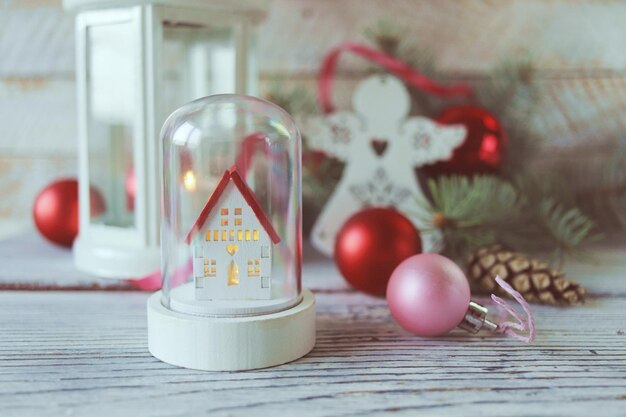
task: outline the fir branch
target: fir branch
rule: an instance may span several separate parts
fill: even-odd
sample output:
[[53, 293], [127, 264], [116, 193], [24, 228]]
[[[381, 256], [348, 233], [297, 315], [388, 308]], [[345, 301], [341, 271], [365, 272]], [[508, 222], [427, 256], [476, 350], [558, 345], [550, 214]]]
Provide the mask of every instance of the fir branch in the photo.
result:
[[516, 211], [517, 196], [514, 187], [498, 178], [489, 176], [477, 176], [473, 178], [458, 176], [442, 177], [436, 180], [430, 180], [428, 184], [431, 197], [431, 204], [430, 208], [432, 227], [440, 229], [444, 238], [440, 245], [444, 252], [453, 257], [461, 256], [481, 246], [496, 242], [498, 225], [504, 221]]
[[583, 245], [597, 240], [600, 236], [593, 233], [595, 225], [582, 211], [575, 207], [567, 208], [550, 198], [546, 198], [539, 207], [538, 214], [539, 223], [547, 234], [554, 242], [552, 253], [562, 259], [565, 254], [581, 254], [580, 249]]
[[453, 176], [429, 181], [430, 199], [431, 226], [442, 231], [443, 240], [440, 245], [447, 254], [454, 257], [463, 257], [480, 246], [495, 243], [502, 243], [514, 249], [529, 253], [546, 252], [561, 258], [564, 254], [581, 254], [584, 246], [598, 239], [594, 222], [577, 207], [568, 205], [548, 195], [529, 181], [521, 182], [522, 186], [515, 187], [510, 183], [497, 177], [479, 176], [472, 178]]
[[452, 176], [454, 177], [442, 177], [437, 180], [430, 180], [428, 186], [435, 206], [439, 212], [460, 226], [469, 226], [483, 223], [488, 220], [495, 221], [500, 218], [507, 216], [509, 211], [515, 207], [516, 195], [514, 188], [509, 184], [495, 177], [485, 176], [478, 176], [471, 179], [466, 177]]

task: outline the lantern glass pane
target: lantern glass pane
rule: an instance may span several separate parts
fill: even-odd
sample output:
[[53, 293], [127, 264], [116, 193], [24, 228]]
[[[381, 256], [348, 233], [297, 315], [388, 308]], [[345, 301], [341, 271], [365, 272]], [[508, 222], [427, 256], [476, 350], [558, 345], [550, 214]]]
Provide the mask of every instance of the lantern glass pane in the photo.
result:
[[181, 313], [212, 316], [234, 316], [264, 314], [289, 308], [301, 301], [301, 138], [293, 119], [282, 109], [264, 100], [240, 95], [225, 94], [206, 97], [182, 106], [167, 119], [162, 130], [164, 171], [163, 175], [161, 236], [163, 288], [163, 302], [166, 307]]
[[183, 104], [201, 97], [221, 93], [234, 93], [236, 88], [236, 57], [235, 38], [233, 28], [229, 27], [210, 27], [193, 24], [178, 23], [174, 24], [166, 21], [163, 28], [163, 44], [162, 65], [164, 82], [163, 99], [164, 103], [163, 114], [164, 118]]
[[87, 29], [87, 67], [88, 109], [87, 113], [88, 145], [88, 165], [90, 185], [99, 191], [105, 198], [105, 213], [91, 220], [92, 222], [117, 227], [134, 227], [135, 187], [135, 176], [133, 166], [133, 140], [136, 133], [135, 116], [138, 110], [136, 105], [137, 85], [135, 63], [137, 51], [133, 41], [134, 27], [133, 22], [120, 22], [118, 23], [92, 26]]

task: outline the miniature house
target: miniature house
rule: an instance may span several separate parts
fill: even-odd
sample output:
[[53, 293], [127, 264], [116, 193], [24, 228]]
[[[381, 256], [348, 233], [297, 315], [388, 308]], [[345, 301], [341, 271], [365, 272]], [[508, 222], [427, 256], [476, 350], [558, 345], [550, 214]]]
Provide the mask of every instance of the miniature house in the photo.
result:
[[201, 370], [238, 370], [262, 368], [295, 360], [311, 350], [315, 342], [315, 303], [313, 294], [302, 287], [301, 136], [293, 118], [278, 106], [256, 97], [227, 94], [219, 94], [189, 102], [170, 115], [162, 129], [162, 204], [161, 209], [162, 290], [154, 294], [148, 302], [148, 347], [154, 356], [170, 364]]
[[277, 244], [280, 240], [267, 215], [238, 171], [233, 167], [223, 175], [186, 238], [187, 243], [193, 246], [193, 277], [195, 285], [195, 296], [197, 300], [252, 299], [271, 299], [272, 244]]

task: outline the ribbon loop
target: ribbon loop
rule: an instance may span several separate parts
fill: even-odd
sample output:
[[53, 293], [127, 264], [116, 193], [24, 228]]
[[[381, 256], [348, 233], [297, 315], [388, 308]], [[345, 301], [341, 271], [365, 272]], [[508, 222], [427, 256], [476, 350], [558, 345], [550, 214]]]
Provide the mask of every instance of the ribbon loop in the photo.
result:
[[[499, 323], [496, 332], [501, 333], [520, 341], [527, 343], [533, 342], [536, 336], [534, 318], [529, 305], [520, 293], [514, 289], [497, 275], [495, 279], [499, 285], [519, 303], [526, 314], [526, 318], [522, 318], [514, 308], [508, 303], [499, 297], [493, 294], [491, 296], [492, 300], [499, 306], [509, 313], [517, 322], [506, 321]], [[519, 332], [529, 331], [527, 335], [524, 335]]]
[[351, 42], [346, 42], [334, 48], [326, 55], [321, 68], [318, 81], [318, 91], [320, 102], [325, 113], [330, 113], [334, 111], [331, 94], [335, 71], [340, 55], [344, 52], [350, 52], [384, 68], [408, 84], [421, 90], [438, 97], [447, 97], [468, 96], [472, 94], [471, 86], [463, 83], [447, 86], [440, 84], [421, 73], [402, 61], [383, 52], [363, 44]]

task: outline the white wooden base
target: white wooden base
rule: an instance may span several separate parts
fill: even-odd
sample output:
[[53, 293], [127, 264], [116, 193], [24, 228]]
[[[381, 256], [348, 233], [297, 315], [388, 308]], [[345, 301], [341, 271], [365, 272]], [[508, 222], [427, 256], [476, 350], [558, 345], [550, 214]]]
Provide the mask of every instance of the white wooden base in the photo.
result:
[[289, 362], [299, 358], [310, 352], [315, 343], [315, 300], [313, 294], [306, 289], [302, 291], [303, 298], [301, 302], [292, 308], [275, 313], [244, 317], [205, 317], [179, 313], [162, 306], [160, 290], [148, 299], [148, 342], [150, 353], [155, 357], [165, 362], [182, 367], [210, 371], [226, 371], [245, 370], [269, 367]]
[[73, 247], [74, 262], [77, 269], [103, 278], [120, 279], [131, 279], [141, 277], [158, 271], [160, 267], [161, 252], [159, 247], [153, 247], [137, 249], [129, 248], [115, 248], [95, 244], [91, 240], [82, 238], [80, 234], [75, 241]]

